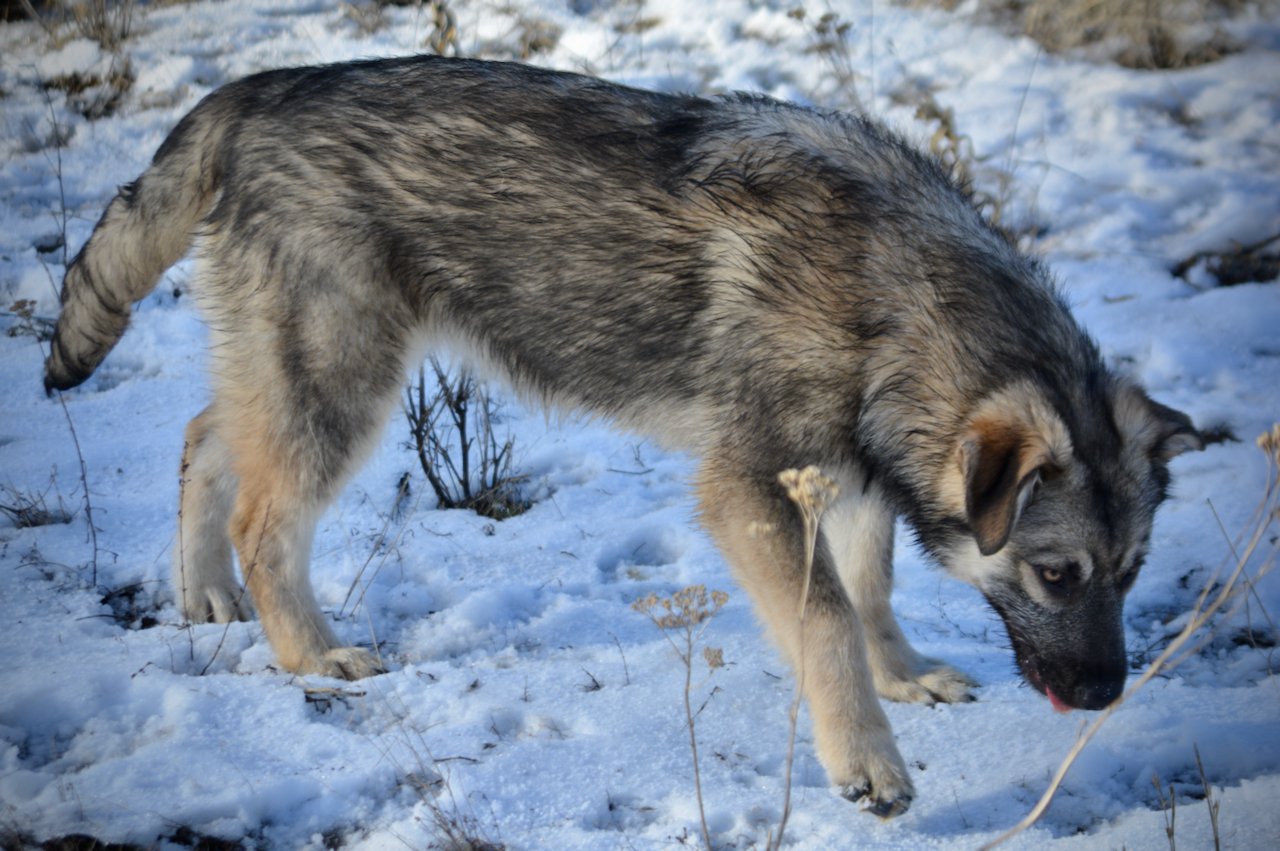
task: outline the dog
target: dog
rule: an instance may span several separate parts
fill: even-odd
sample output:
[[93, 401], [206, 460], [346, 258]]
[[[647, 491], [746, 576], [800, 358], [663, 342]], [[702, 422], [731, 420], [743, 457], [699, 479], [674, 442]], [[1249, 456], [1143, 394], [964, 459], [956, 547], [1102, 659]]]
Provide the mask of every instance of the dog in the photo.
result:
[[[383, 670], [369, 650], [340, 646], [314, 600], [307, 573], [315, 521], [379, 436], [409, 369], [430, 345], [448, 345], [545, 406], [596, 414], [697, 456], [700, 516], [769, 630], [803, 678], [819, 758], [838, 792], [884, 818], [906, 811], [914, 790], [877, 695], [896, 701], [969, 701], [973, 680], [911, 648], [890, 611], [894, 518], [904, 516], [927, 551], [951, 574], [979, 589], [1005, 622], [1022, 676], [1058, 708], [1103, 708], [1120, 694], [1126, 674], [1121, 606], [1147, 551], [1154, 513], [1167, 493], [1169, 459], [1203, 444], [1191, 421], [1108, 368], [1043, 268], [987, 222], [943, 168], [874, 121], [740, 94], [708, 98], [646, 92], [588, 77], [511, 64], [417, 57], [269, 71], [220, 87], [180, 121], [138, 180], [121, 188], [65, 275], [62, 309], [46, 365], [46, 391], [70, 389], [87, 378], [125, 331], [133, 304], [196, 242], [201, 270], [195, 295], [211, 327], [214, 401], [187, 426], [174, 587], [185, 616], [195, 622], [243, 620], [252, 614], [234, 574], [232, 550], [277, 659], [287, 670], [357, 679]], [[806, 582], [802, 518], [777, 481], [779, 471], [816, 464], [838, 484]]]

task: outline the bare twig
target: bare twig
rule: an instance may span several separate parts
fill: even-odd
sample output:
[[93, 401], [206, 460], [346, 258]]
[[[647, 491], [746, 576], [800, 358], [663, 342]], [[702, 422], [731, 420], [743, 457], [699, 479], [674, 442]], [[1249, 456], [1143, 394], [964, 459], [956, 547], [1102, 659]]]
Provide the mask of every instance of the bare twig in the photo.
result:
[[1205, 801], [1208, 808], [1214, 844], [1214, 851], [1221, 851], [1221, 844], [1218, 818], [1221, 801], [1215, 799], [1212, 787], [1207, 778], [1206, 774], [1197, 745], [1193, 745], [1196, 765], [1201, 781], [1205, 797]]
[[624, 685], [630, 685], [629, 670], [624, 652], [621, 644], [616, 635], [611, 632], [610, 635], [619, 652], [624, 669]]
[[499, 442], [494, 425], [494, 403], [486, 388], [463, 369], [452, 375], [435, 359], [430, 358], [435, 380], [434, 390], [428, 392], [426, 366], [420, 368], [416, 379], [406, 391], [403, 407], [409, 426], [411, 446], [416, 452], [425, 476], [442, 508], [467, 508], [494, 519], [503, 519], [520, 513], [528, 506], [518, 492], [524, 477], [512, 472], [514, 442], [511, 437]]
[[[99, 547], [93, 515], [93, 507], [87, 477], [87, 467], [72, 417], [63, 395], [60, 391], [57, 398], [62, 411], [76, 452], [91, 550], [91, 584], [97, 585]], [[65, 271], [68, 264], [67, 253], [67, 211], [65, 199], [65, 186], [60, 148], [55, 144], [54, 168], [59, 192], [59, 212], [57, 216], [61, 231], [63, 267]], [[46, 89], [46, 105], [49, 110], [55, 139], [60, 136], [56, 113]], [[56, 282], [48, 266], [42, 261], [42, 265], [53, 289], [57, 293]], [[43, 360], [49, 356], [43, 342], [38, 340]]]
[[1166, 836], [1169, 844], [1170, 851], [1176, 851], [1176, 837], [1175, 833], [1176, 823], [1176, 795], [1171, 784], [1168, 799], [1165, 798], [1164, 791], [1158, 774], [1154, 774], [1152, 781], [1164, 816]]

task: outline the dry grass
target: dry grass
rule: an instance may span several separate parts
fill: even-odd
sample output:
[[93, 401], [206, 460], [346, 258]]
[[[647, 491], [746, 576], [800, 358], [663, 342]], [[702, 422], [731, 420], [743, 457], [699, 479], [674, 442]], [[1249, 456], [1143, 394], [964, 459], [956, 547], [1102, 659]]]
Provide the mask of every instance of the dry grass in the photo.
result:
[[[49, 483], [43, 492], [29, 491], [9, 485], [0, 485], [0, 514], [8, 518], [16, 528], [36, 528], [49, 525], [70, 523], [74, 516], [64, 505], [61, 494], [57, 491], [55, 479], [51, 475]], [[54, 505], [49, 504], [49, 492], [54, 492]]]
[[133, 30], [134, 0], [84, 0], [80, 3], [69, 0], [55, 0], [45, 3], [34, 3], [30, 0], [18, 0], [18, 4], [28, 18], [39, 23], [56, 45], [74, 38], [86, 38], [95, 41], [107, 52], [117, 53]]
[[858, 84], [863, 77], [855, 62], [850, 38], [856, 34], [853, 23], [842, 18], [835, 11], [828, 11], [816, 16], [810, 16], [802, 6], [789, 10], [788, 15], [804, 25], [808, 42], [804, 54], [816, 57], [823, 65], [826, 72], [822, 77], [822, 90], [813, 92], [813, 100], [839, 109], [863, 111], [865, 107], [858, 90]]
[[1248, 245], [1238, 243], [1227, 249], [1196, 252], [1176, 264], [1171, 270], [1172, 274], [1187, 279], [1196, 268], [1201, 266], [1218, 286], [1231, 286], [1243, 283], [1274, 281], [1280, 276], [1280, 251], [1275, 246], [1280, 240], [1280, 232]]
[[[1143, 69], [1176, 68], [1212, 62], [1239, 48], [1218, 25], [1230, 16], [1249, 8], [1265, 10], [1275, 6], [1274, 0], [980, 0], [978, 18], [1021, 31], [1054, 53], [1082, 49], [1097, 53], [1124, 66]], [[928, 4], [954, 10], [959, 4], [957, 0], [922, 0]]]
[[1211, 62], [1236, 49], [1235, 45], [1216, 27], [1203, 32], [1201, 25], [1211, 19], [1227, 5], [1215, 0], [1069, 0], [1065, 2], [1036, 1], [1027, 4], [1022, 21], [1025, 32], [1053, 53], [1097, 44], [1119, 64], [1135, 68], [1175, 68]]
[[136, 78], [130, 58], [124, 51], [124, 43], [133, 32], [134, 0], [88, 0], [78, 3], [62, 0], [39, 4], [39, 8], [29, 0], [20, 0], [26, 16], [38, 23], [46, 33], [50, 46], [56, 48], [75, 38], [94, 40], [110, 58], [110, 65], [105, 72], [73, 72], [45, 80], [41, 83], [46, 91], [62, 91], [70, 108], [91, 120], [109, 116], [117, 110]]

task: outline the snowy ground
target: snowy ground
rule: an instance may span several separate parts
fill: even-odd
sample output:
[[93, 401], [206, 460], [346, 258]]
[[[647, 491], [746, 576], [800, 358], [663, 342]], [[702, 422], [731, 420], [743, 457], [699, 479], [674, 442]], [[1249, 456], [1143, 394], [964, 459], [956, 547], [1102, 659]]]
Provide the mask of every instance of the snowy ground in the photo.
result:
[[[716, 845], [760, 848], [781, 814], [790, 678], [694, 517], [687, 482], [692, 462], [601, 426], [505, 407], [522, 468], [541, 497], [528, 514], [501, 523], [434, 509], [419, 472], [407, 512], [392, 517], [400, 474], [416, 468], [400, 421], [321, 525], [314, 561], [315, 591], [350, 641], [380, 644], [394, 671], [354, 685], [281, 674], [257, 624], [184, 627], [167, 584], [183, 426], [206, 398], [202, 325], [182, 290], [194, 273], [185, 262], [138, 309], [132, 330], [91, 381], [64, 397], [83, 455], [98, 538], [89, 541], [76, 448], [63, 408], [41, 392], [41, 349], [31, 335], [0, 336], [0, 505], [33, 495], [76, 512], [70, 524], [25, 528], [0, 520], [0, 846], [76, 833], [149, 847], [192, 845], [196, 833], [263, 848], [419, 848], [442, 842], [441, 820], [511, 849], [662, 848], [697, 844], [697, 815], [681, 696], [683, 674], [662, 634], [629, 603], [697, 582], [732, 594], [703, 637], [728, 663], [698, 687], [702, 782]], [[868, 108], [925, 142], [939, 126], [915, 115], [929, 92], [979, 158], [975, 177], [1046, 256], [1109, 357], [1131, 369], [1160, 400], [1239, 437], [1175, 461], [1175, 495], [1159, 515], [1151, 558], [1128, 602], [1128, 643], [1139, 661], [1158, 650], [1226, 549], [1220, 529], [1240, 530], [1262, 491], [1265, 468], [1252, 439], [1280, 415], [1280, 284], [1259, 282], [1218, 289], [1199, 268], [1183, 280], [1168, 271], [1179, 259], [1280, 233], [1280, 23], [1243, 19], [1229, 29], [1245, 49], [1212, 64], [1174, 72], [1135, 72], [1092, 60], [1041, 55], [1033, 43], [976, 26], [969, 17], [853, 0], [809, 4], [805, 21], [786, 14], [800, 0], [578, 0], [453, 2], [464, 53], [512, 57], [526, 33], [559, 34], [533, 61], [654, 88], [703, 91], [749, 89], [803, 102]], [[433, 30], [425, 12], [390, 9], [384, 29], [364, 35], [336, 2], [236, 0], [142, 7], [125, 46], [137, 80], [111, 115], [90, 122], [78, 111], [101, 91], [69, 95], [41, 84], [73, 72], [102, 75], [111, 63], [91, 41], [56, 48], [31, 24], [0, 25], [0, 307], [30, 298], [39, 317], [55, 316], [63, 209], [69, 250], [77, 250], [117, 186], [135, 177], [177, 119], [218, 84], [266, 67], [415, 52]], [[1169, 848], [1153, 777], [1176, 791], [1178, 847], [1207, 848], [1212, 832], [1193, 749], [1198, 747], [1219, 808], [1223, 848], [1264, 850], [1280, 844], [1280, 688], [1271, 651], [1238, 641], [1247, 621], [1273, 644], [1280, 585], [1273, 575], [1205, 650], [1122, 707], [1085, 752], [1045, 819], [1010, 848]], [[976, 704], [886, 707], [919, 794], [907, 815], [883, 824], [830, 793], [802, 715], [788, 844], [797, 848], [974, 848], [1026, 813], [1075, 738], [1085, 714], [1058, 715], [1017, 678], [998, 623], [976, 594], [901, 547], [895, 605], [916, 647], [965, 669], [983, 683]], [[815, 50], [814, 20], [829, 7], [850, 24], [846, 52]]]

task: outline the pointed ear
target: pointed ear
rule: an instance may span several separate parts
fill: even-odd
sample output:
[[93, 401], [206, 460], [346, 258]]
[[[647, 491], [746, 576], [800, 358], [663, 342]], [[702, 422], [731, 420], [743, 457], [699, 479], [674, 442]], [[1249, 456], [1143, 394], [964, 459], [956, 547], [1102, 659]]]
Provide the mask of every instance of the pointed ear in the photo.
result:
[[1117, 426], [1129, 444], [1141, 447], [1152, 457], [1166, 462], [1184, 452], [1204, 449], [1204, 440], [1187, 415], [1150, 399], [1144, 391], [1135, 385], [1126, 383], [1119, 389], [1114, 407]]
[[1017, 385], [994, 395], [984, 402], [970, 419], [956, 452], [956, 459], [964, 484], [964, 503], [967, 519], [982, 555], [992, 555], [1004, 547], [1041, 477], [1062, 467], [1070, 453], [1070, 442], [1061, 420], [1033, 388]]
[[1157, 422], [1158, 436], [1152, 452], [1165, 461], [1189, 451], [1199, 451], [1205, 449], [1203, 438], [1186, 414], [1148, 399], [1152, 415]]

